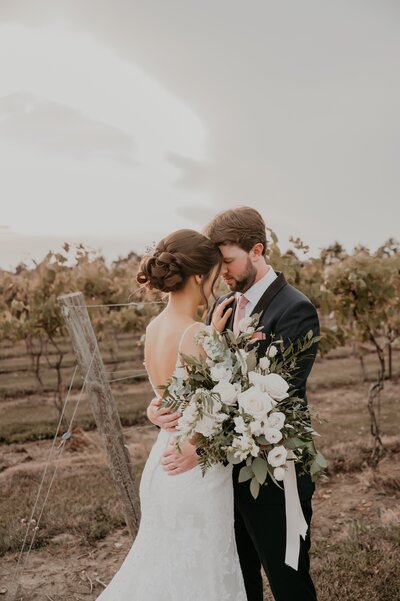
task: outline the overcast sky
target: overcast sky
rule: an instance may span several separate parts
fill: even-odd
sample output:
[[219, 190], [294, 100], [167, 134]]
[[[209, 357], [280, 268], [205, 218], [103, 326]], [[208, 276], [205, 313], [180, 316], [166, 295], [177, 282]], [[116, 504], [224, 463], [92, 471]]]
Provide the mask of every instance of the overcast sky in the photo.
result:
[[260, 210], [285, 247], [289, 235], [300, 236], [316, 251], [337, 239], [349, 249], [360, 242], [374, 248], [390, 236], [399, 237], [400, 205], [399, 151], [400, 147], [400, 4], [394, 0], [280, 0], [142, 0], [0, 0], [0, 267], [9, 268], [29, 257], [40, 259], [49, 248], [56, 249], [64, 241], [82, 241], [102, 249], [109, 258], [134, 250], [141, 253], [146, 245], [179, 227], [201, 228], [216, 211], [246, 203]]

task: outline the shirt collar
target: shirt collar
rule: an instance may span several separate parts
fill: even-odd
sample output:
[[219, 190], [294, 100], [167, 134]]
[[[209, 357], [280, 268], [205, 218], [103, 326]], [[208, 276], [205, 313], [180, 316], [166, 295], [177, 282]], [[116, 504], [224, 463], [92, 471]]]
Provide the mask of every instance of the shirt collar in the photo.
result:
[[[270, 264], [268, 271], [259, 281], [254, 284], [246, 291], [245, 291], [244, 295], [253, 306], [257, 306], [256, 305], [265, 291], [276, 278], [278, 276]], [[241, 295], [237, 295], [237, 299], [238, 297]]]

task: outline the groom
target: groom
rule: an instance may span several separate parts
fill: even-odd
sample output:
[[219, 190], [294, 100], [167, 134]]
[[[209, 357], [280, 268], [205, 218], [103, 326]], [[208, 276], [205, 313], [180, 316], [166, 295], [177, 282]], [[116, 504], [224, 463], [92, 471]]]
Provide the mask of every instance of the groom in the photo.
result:
[[[306, 296], [287, 282], [283, 273], [276, 271], [266, 263], [266, 226], [260, 214], [252, 208], [242, 207], [218, 214], [206, 227], [204, 233], [219, 246], [223, 256], [223, 263], [221, 273], [231, 292], [217, 300], [206, 319], [208, 324], [214, 319], [220, 320], [222, 312], [227, 311], [226, 329], [235, 331], [239, 320], [254, 313], [261, 313], [259, 325], [263, 326], [262, 339], [257, 341], [259, 359], [264, 355], [274, 333], [276, 340], [283, 339], [286, 346], [304, 336], [311, 329], [314, 336], [319, 336], [319, 323], [316, 309]], [[310, 525], [312, 514], [311, 501], [315, 486], [308, 475], [300, 475], [296, 464], [297, 486], [303, 513], [309, 527], [306, 539], [300, 538], [300, 553], [297, 571], [285, 564], [286, 536], [286, 517], [284, 492], [273, 483], [268, 475], [267, 484], [261, 487], [257, 499], [252, 498], [248, 483], [238, 483], [238, 475], [244, 463], [234, 466], [233, 473], [235, 508], [235, 535], [248, 601], [263, 601], [263, 592], [261, 570], [262, 565], [268, 578], [271, 590], [276, 601], [317, 601], [316, 593], [309, 571]], [[298, 363], [299, 370], [293, 383], [298, 395], [306, 401], [306, 382], [314, 361], [317, 349], [315, 344]], [[179, 462], [181, 472], [192, 468], [198, 461], [190, 444], [179, 457], [173, 449], [166, 451], [163, 460], [164, 467], [167, 471], [170, 464]], [[158, 425], [169, 428], [171, 424], [167, 415], [160, 415]]]

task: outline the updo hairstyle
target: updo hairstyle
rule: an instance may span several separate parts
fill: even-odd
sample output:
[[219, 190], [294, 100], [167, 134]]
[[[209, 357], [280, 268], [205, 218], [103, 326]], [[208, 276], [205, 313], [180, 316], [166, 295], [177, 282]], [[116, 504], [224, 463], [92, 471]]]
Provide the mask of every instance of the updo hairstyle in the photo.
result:
[[[204, 235], [194, 230], [188, 229], [180, 229], [163, 238], [157, 245], [153, 253], [145, 256], [141, 260], [136, 278], [138, 283], [144, 285], [150, 290], [155, 289], [166, 293], [179, 290], [184, 287], [190, 276], [195, 275], [200, 275], [204, 276], [201, 287], [204, 298], [203, 284], [216, 265], [221, 266], [222, 262], [222, 255], [217, 245]], [[218, 273], [212, 284], [212, 289], [218, 276]]]

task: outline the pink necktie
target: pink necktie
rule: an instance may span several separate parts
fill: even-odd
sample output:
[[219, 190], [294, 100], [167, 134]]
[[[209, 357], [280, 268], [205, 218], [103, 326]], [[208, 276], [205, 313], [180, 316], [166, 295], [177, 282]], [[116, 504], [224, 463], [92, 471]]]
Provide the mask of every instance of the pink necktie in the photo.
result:
[[233, 331], [236, 337], [239, 333], [239, 323], [245, 316], [245, 310], [246, 306], [249, 302], [249, 300], [242, 294], [239, 299], [237, 305], [234, 317]]

